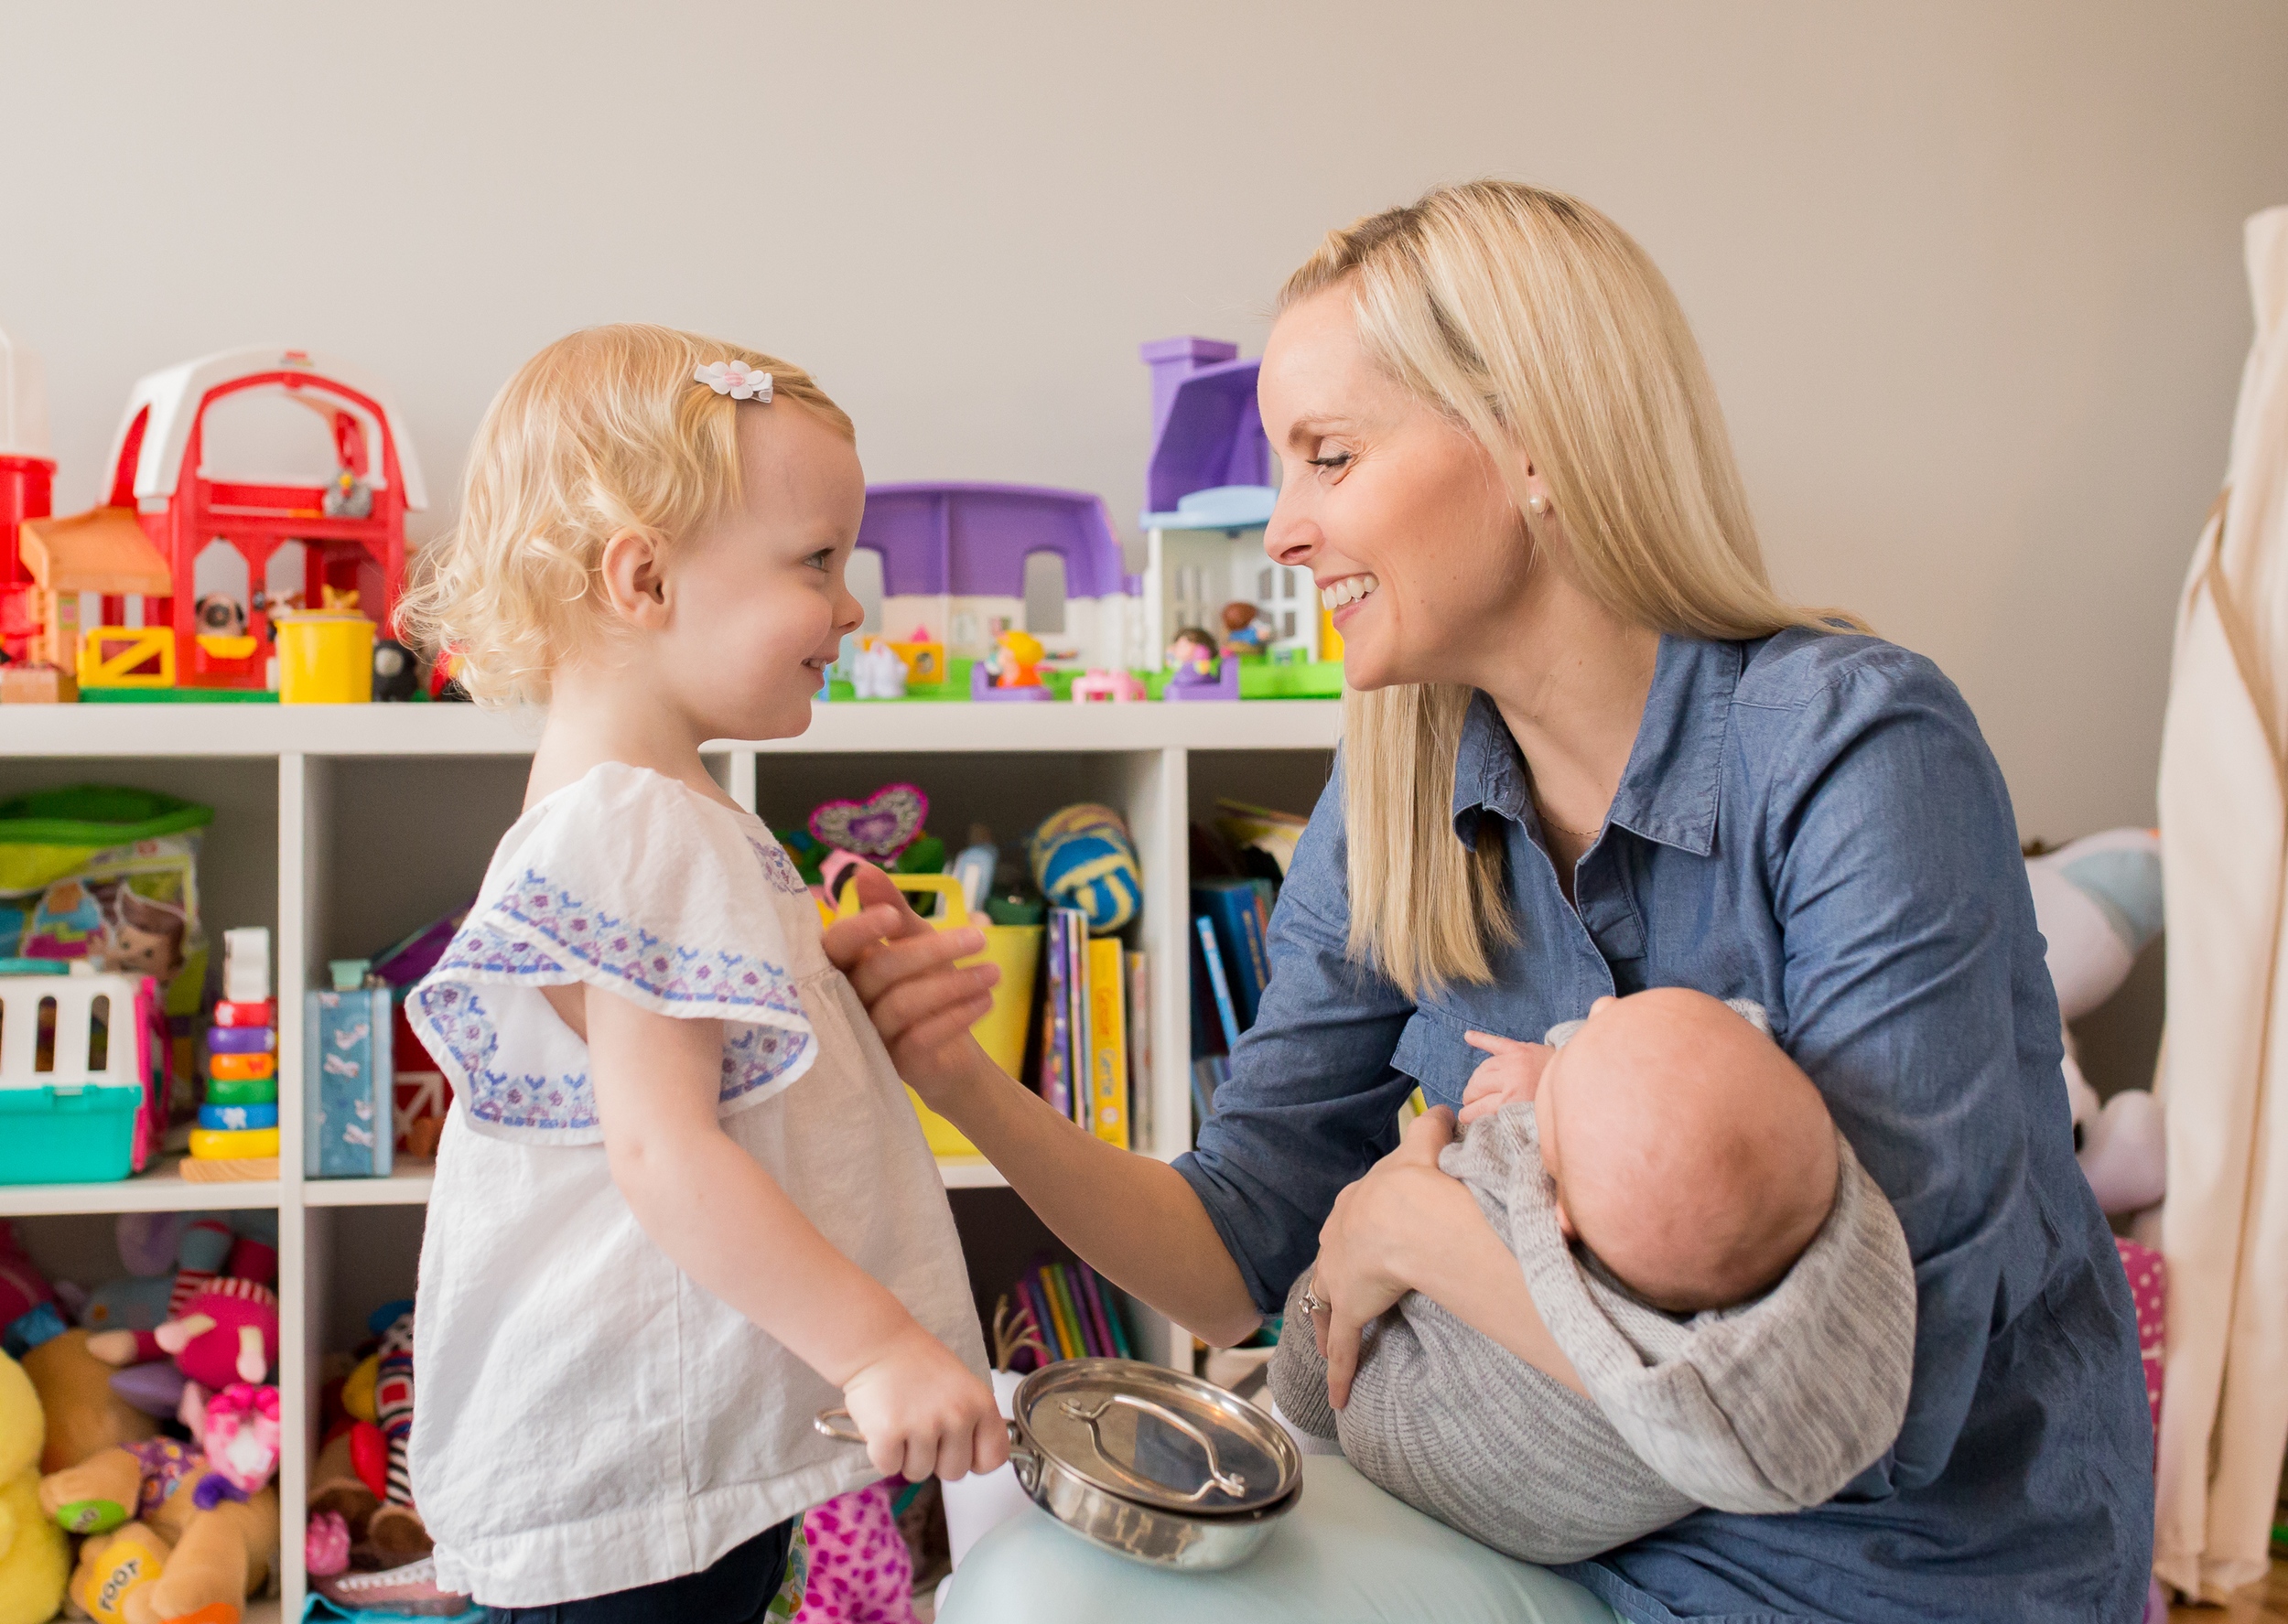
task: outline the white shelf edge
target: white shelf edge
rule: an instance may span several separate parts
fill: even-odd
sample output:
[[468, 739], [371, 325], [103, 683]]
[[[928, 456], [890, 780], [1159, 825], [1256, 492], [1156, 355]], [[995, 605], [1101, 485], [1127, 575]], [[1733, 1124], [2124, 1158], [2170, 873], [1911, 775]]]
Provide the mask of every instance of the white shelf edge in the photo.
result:
[[[539, 712], [494, 713], [462, 704], [262, 705], [192, 704], [10, 705], [0, 711], [0, 757], [267, 758], [297, 753], [315, 757], [528, 756], [540, 737]], [[812, 726], [795, 738], [713, 742], [707, 748], [773, 754], [901, 752], [991, 754], [1162, 749], [1333, 748], [1340, 735], [1339, 701], [1272, 700], [1226, 703], [1003, 705], [968, 702], [843, 702], [814, 705]]]
[[338, 1207], [426, 1204], [434, 1183], [434, 1162], [407, 1158], [403, 1169], [384, 1178], [306, 1178], [303, 1185], [303, 1203], [309, 1207]]
[[0, 1218], [77, 1214], [277, 1208], [281, 1205], [281, 1181], [206, 1182], [184, 1180], [179, 1172], [180, 1156], [169, 1156], [155, 1170], [117, 1181], [32, 1185], [0, 1185]]

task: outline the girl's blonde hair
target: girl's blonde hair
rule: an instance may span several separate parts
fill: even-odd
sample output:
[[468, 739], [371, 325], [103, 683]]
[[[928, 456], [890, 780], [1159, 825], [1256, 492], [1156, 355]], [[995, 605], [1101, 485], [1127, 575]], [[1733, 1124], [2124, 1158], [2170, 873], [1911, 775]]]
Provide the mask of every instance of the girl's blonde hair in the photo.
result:
[[547, 346], [519, 369], [490, 405], [470, 449], [458, 524], [423, 554], [421, 577], [404, 598], [400, 620], [410, 637], [431, 651], [458, 654], [458, 678], [475, 700], [492, 704], [546, 700], [552, 671], [589, 644], [602, 627], [598, 576], [603, 545], [619, 530], [639, 528], [669, 541], [685, 537], [742, 499], [735, 400], [694, 379], [697, 366], [733, 360], [772, 374], [773, 403], [798, 402], [854, 438], [852, 422], [800, 367], [746, 347], [659, 326], [622, 323], [577, 331]]
[[[1834, 617], [1788, 604], [1771, 588], [1713, 387], [1684, 316], [1665, 279], [1633, 238], [1581, 200], [1521, 184], [1484, 180], [1448, 187], [1331, 233], [1281, 290], [1279, 309], [1340, 285], [1369, 358], [1407, 390], [1461, 425], [1490, 453], [1517, 508], [1525, 509], [1528, 461], [1547, 486], [1568, 534], [1575, 579], [1605, 609], [1634, 625], [1703, 639], [1752, 640], [1790, 626], [1826, 627]], [[1344, 731], [1351, 956], [1373, 963], [1411, 996], [1449, 983], [1491, 981], [1490, 947], [1514, 939], [1499, 843], [1462, 846], [1451, 820], [1456, 755], [1473, 691], [1447, 684], [1402, 684], [1345, 696]]]

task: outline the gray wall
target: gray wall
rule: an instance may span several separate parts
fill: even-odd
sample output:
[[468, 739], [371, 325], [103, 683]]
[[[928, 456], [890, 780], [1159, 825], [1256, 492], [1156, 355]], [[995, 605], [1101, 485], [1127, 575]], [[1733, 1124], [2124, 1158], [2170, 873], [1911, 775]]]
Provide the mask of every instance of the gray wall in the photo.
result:
[[537, 345], [577, 324], [639, 317], [731, 334], [809, 364], [857, 415], [870, 477], [1020, 479], [1100, 489], [1124, 523], [1139, 509], [1148, 405], [1138, 341], [1184, 331], [1261, 343], [1270, 293], [1323, 229], [1446, 179], [1495, 172], [1576, 190], [1618, 217], [1664, 264], [1697, 325], [1728, 408], [1777, 577], [1799, 597], [1850, 605], [1941, 662], [1969, 692], [2011, 777], [2024, 832], [2056, 838], [2150, 816], [2174, 591], [2218, 477], [2249, 321], [2238, 253], [2241, 217], [2288, 197], [2288, 10], [2268, 0], [2194, 4], [1485, 3], [1086, 5], [436, 4], [71, 6], [0, 0], [5, 199], [0, 206], [0, 323], [46, 356], [64, 507], [89, 503], [127, 386], [142, 371], [225, 346], [280, 340], [362, 360], [394, 383], [446, 518], [464, 444], [492, 390]]

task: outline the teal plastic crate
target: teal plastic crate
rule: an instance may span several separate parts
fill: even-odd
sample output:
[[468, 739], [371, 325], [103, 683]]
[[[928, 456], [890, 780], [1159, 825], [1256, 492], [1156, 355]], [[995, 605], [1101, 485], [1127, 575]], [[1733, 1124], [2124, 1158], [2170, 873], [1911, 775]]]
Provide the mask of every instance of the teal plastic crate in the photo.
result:
[[52, 1085], [0, 1089], [0, 1185], [114, 1181], [124, 1179], [135, 1170], [135, 1127], [146, 1096], [140, 1086]]
[[164, 1022], [156, 983], [150, 978], [81, 970], [72, 973], [0, 974], [0, 1185], [120, 1181], [149, 1164], [163, 1132]]

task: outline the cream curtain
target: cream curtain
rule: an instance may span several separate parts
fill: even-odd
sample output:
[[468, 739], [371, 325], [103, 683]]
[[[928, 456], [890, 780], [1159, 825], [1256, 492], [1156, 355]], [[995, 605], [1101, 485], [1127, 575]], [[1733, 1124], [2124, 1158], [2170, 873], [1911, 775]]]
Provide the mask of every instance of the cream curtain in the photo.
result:
[[2203, 529], [2181, 597], [2161, 766], [2159, 801], [2166, 887], [2168, 1035], [2157, 1084], [2168, 1113], [2168, 1195], [2159, 1227], [2168, 1274], [2165, 1377], [2159, 1447], [2156, 1572], [2182, 1592], [2212, 1600], [2262, 1576], [2288, 1426], [2288, 975], [2283, 975], [2284, 888], [2288, 888], [2288, 207], [2250, 218], [2244, 239], [2257, 324], [2236, 415], [2226, 487]]

